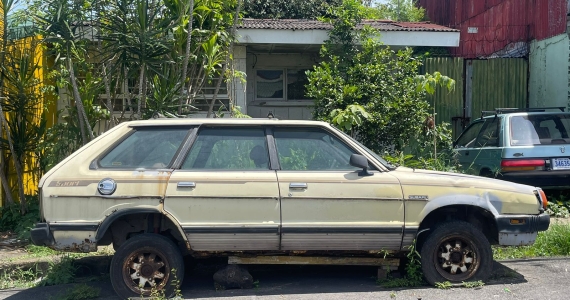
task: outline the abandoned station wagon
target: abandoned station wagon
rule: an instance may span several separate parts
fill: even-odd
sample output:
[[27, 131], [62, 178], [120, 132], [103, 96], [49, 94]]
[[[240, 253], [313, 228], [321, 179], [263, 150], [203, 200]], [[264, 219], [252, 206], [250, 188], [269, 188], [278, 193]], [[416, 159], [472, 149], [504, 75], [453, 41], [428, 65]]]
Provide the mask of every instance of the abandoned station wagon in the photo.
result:
[[488, 178], [392, 166], [366, 147], [327, 123], [311, 121], [286, 121], [271, 119], [161, 119], [121, 123], [71, 155], [46, 174], [40, 181], [42, 223], [38, 223], [32, 233], [33, 243], [67, 251], [96, 251], [98, 245], [112, 245], [116, 250], [111, 266], [112, 285], [122, 298], [149, 294], [152, 289], [165, 289], [168, 295], [174, 291], [170, 283], [174, 277], [181, 281], [184, 273], [183, 254], [201, 258], [206, 255], [259, 256], [268, 255], [285, 257], [334, 254], [338, 256], [364, 257], [388, 251], [406, 251], [415, 239], [421, 252], [423, 272], [428, 282], [483, 280], [490, 274], [492, 265], [491, 244], [510, 245], [526, 245], [534, 242], [538, 232], [548, 229], [550, 218], [544, 211], [547, 201], [542, 189]]

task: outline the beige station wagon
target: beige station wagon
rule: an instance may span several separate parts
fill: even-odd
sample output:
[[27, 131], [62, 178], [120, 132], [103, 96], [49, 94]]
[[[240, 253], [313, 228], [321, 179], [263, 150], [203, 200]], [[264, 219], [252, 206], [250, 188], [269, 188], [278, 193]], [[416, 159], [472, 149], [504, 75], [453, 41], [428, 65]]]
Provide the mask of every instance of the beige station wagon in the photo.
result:
[[149, 294], [153, 288], [173, 294], [172, 279], [182, 280], [184, 273], [183, 256], [226, 255], [302, 255], [307, 252], [325, 254], [365, 256], [382, 251], [406, 251], [415, 239], [421, 254], [422, 268], [428, 282], [485, 280], [490, 274], [492, 266], [491, 244], [510, 245], [526, 245], [534, 243], [538, 232], [548, 229], [550, 218], [544, 211], [547, 201], [542, 189], [488, 178], [392, 166], [366, 147], [327, 123], [312, 121], [288, 121], [272, 119], [189, 119], [139, 120], [120, 124], [75, 152], [48, 172], [40, 181], [41, 221], [32, 232], [33, 243], [65, 251], [95, 252], [98, 246], [112, 244], [116, 251], [110, 269], [112, 284], [119, 296], [125, 298]]

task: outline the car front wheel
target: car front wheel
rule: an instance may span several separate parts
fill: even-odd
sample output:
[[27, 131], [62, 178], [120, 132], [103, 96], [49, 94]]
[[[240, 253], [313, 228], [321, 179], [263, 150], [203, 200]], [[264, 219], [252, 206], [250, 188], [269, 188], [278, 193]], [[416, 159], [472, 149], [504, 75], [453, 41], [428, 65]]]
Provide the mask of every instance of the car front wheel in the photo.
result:
[[184, 274], [184, 265], [183, 258], [179, 250], [173, 242], [166, 237], [156, 234], [142, 234], [133, 237], [126, 241], [117, 251], [114, 255], [111, 262], [110, 273], [111, 281], [114, 289], [121, 299], [136, 298], [164, 293], [164, 297], [173, 297], [177, 287], [173, 285], [173, 280], [177, 280], [179, 284], [182, 282]]
[[475, 227], [469, 223], [461, 221], [456, 221], [439, 224], [427, 238], [421, 249], [421, 254], [422, 270], [427, 281], [432, 285], [438, 282], [444, 282], [459, 283], [470, 281], [486, 280], [489, 276], [492, 270], [493, 260], [491, 247], [486, 237]]

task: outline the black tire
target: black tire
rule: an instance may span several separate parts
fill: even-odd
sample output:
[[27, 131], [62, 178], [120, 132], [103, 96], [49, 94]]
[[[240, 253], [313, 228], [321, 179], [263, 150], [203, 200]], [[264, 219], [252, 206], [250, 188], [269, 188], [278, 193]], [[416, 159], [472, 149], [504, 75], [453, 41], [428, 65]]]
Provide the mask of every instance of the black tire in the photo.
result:
[[455, 284], [470, 281], [485, 281], [490, 275], [492, 271], [493, 261], [492, 250], [490, 244], [481, 231], [469, 223], [461, 221], [445, 222], [436, 227], [427, 238], [421, 249], [421, 254], [422, 270], [426, 279], [430, 285], [434, 285], [438, 282], [443, 282], [448, 281]]
[[[172, 283], [174, 279], [178, 280], [179, 284], [182, 283], [184, 272], [184, 263], [183, 258], [178, 248], [172, 241], [165, 237], [157, 234], [141, 234], [128, 239], [118, 250], [114, 255], [111, 262], [110, 273], [111, 282], [114, 289], [121, 299], [135, 298], [139, 299], [143, 296], [150, 296], [151, 291], [155, 291], [160, 293], [164, 290], [164, 295], [168, 298], [174, 296], [175, 288]], [[142, 280], [144, 285], [142, 289], [138, 287]], [[176, 269], [176, 274], [172, 273], [172, 269]]]

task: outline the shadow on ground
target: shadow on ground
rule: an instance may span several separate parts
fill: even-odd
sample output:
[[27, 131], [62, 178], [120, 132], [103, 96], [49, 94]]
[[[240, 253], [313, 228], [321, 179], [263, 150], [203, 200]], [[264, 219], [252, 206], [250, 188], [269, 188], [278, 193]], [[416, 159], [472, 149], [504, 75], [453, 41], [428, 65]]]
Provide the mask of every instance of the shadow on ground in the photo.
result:
[[[193, 269], [187, 268], [182, 288], [182, 293], [185, 297], [200, 298], [219, 298], [243, 296], [287, 295], [351, 293], [362, 293], [389, 290], [408, 290], [413, 288], [389, 289], [384, 289], [376, 283], [376, 277], [377, 268], [373, 267], [343, 266], [315, 266], [283, 265], [257, 265], [247, 266], [256, 283], [254, 289], [215, 290], [212, 275], [225, 264], [219, 260], [209, 260], [198, 263]], [[56, 300], [74, 285], [58, 285], [60, 286], [41, 287], [18, 291], [0, 291], [0, 299], [20, 300], [25, 299], [52, 299]], [[498, 262], [494, 262], [494, 271], [486, 285], [507, 284], [518, 284], [527, 282], [524, 276]], [[99, 299], [117, 299], [110, 284], [110, 279], [86, 283], [101, 290]]]

